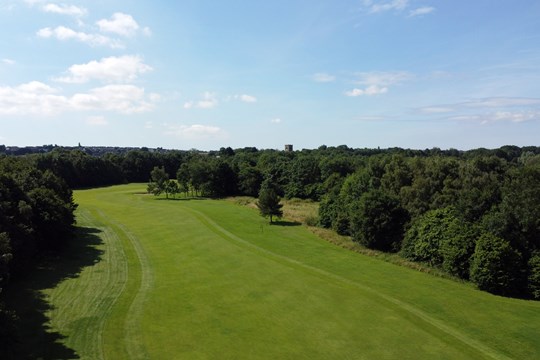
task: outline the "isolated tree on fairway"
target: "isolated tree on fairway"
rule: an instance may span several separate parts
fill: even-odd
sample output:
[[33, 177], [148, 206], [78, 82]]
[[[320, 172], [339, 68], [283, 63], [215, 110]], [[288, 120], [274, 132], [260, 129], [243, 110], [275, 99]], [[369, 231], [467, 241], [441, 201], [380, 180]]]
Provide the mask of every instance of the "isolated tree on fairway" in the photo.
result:
[[273, 221], [273, 216], [281, 218], [283, 214], [282, 208], [283, 204], [280, 204], [280, 199], [276, 192], [272, 187], [268, 186], [264, 186], [260, 189], [258, 200], [256, 204], [259, 209], [260, 213], [263, 217], [270, 217], [270, 223], [274, 222]]

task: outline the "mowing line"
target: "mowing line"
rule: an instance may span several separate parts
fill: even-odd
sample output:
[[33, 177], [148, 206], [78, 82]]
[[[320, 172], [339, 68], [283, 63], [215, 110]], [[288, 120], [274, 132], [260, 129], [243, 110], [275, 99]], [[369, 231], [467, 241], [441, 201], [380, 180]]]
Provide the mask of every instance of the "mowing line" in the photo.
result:
[[189, 211], [211, 230], [223, 238], [251, 250], [264, 254], [269, 258], [278, 259], [286, 263], [317, 273], [326, 277], [355, 287], [372, 294], [402, 309], [406, 312], [414, 316], [432, 326], [485, 356], [492, 359], [503, 360], [511, 360], [508, 356], [504, 355], [484, 344], [467, 336], [427, 314], [414, 306], [380, 292], [372, 288], [343, 277], [277, 253], [271, 251], [258, 246], [241, 238], [225, 229], [216, 223], [206, 215], [196, 210], [185, 207], [185, 209]]
[[[122, 257], [122, 262], [123, 274], [125, 274], [122, 285], [119, 291], [114, 295], [112, 300], [106, 311], [108, 316], [110, 314], [113, 307], [115, 306], [125, 290], [127, 285], [127, 280], [129, 277], [129, 265], [128, 261], [127, 256], [121, 243], [121, 239], [118, 233], [110, 226], [106, 226], [107, 224], [106, 217], [99, 209], [95, 209], [92, 214], [95, 220], [101, 221], [104, 225], [101, 229], [102, 229], [105, 235], [109, 232], [113, 232], [111, 236], [116, 236], [120, 242], [120, 246]], [[104, 318], [100, 325], [99, 332], [99, 347], [101, 356], [101, 360], [106, 358], [104, 346], [103, 331], [105, 327], [105, 323], [109, 320]], [[108, 269], [108, 275], [110, 275], [110, 269]], [[108, 256], [110, 257], [110, 253]]]
[[[98, 274], [89, 268], [85, 275], [89, 281], [84, 287], [70, 285], [69, 287], [57, 287], [58, 291], [53, 294], [56, 299], [67, 299], [59, 309], [52, 309], [57, 313], [51, 321], [56, 322], [60, 328], [69, 328], [72, 320], [68, 315], [73, 315], [74, 309], [81, 316], [89, 322], [83, 327], [71, 334], [70, 338], [72, 343], [80, 347], [80, 351], [83, 358], [104, 359], [103, 332], [113, 307], [124, 290], [127, 277], [126, 271], [116, 271], [118, 267], [127, 267], [124, 251], [119, 239], [111, 228], [102, 226], [95, 210], [85, 209], [77, 213], [78, 225], [86, 228], [92, 227], [100, 230], [104, 248], [103, 253], [106, 266], [103, 268], [104, 274]], [[96, 276], [103, 280], [98, 281], [99, 286], [94, 287]]]
[[109, 222], [125, 235], [133, 247], [138, 261], [138, 265], [140, 269], [140, 279], [136, 293], [127, 311], [124, 325], [126, 346], [130, 359], [148, 359], [149, 357], [146, 348], [143, 343], [140, 321], [144, 308], [144, 304], [146, 300], [146, 296], [152, 287], [154, 280], [151, 265], [141, 244], [137, 237], [130, 232], [123, 224], [122, 224], [113, 221]]
[[[123, 341], [125, 346], [124, 349], [130, 359], [148, 359], [149, 357], [145, 347], [141, 339], [141, 331], [139, 323], [143, 308], [146, 293], [151, 287], [153, 283], [153, 278], [148, 260], [140, 243], [136, 237], [128, 231], [124, 225], [116, 222], [107, 217], [100, 209], [96, 210], [99, 215], [100, 220], [104, 223], [105, 227], [108, 228], [127, 244], [131, 245], [132, 249], [136, 256], [128, 256], [124, 247], [123, 251], [125, 258], [129, 258], [134, 261], [127, 260], [125, 263], [126, 280], [123, 285], [122, 290], [116, 295], [111, 307], [117, 304], [120, 298], [124, 293], [131, 298], [128, 310], [121, 317], [125, 318], [123, 327], [124, 331]], [[133, 281], [135, 289], [133, 290], [134, 296], [130, 296], [131, 292], [125, 292], [129, 278]], [[129, 271], [130, 267], [137, 269], [138, 271]], [[107, 354], [102, 354], [105, 359]]]

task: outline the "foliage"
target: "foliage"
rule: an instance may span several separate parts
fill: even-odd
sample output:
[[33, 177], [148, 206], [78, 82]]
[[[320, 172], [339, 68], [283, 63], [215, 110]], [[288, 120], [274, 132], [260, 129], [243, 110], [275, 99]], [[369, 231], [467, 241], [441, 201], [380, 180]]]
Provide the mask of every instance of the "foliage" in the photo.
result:
[[495, 294], [510, 296], [515, 296], [520, 295], [522, 282], [523, 282], [522, 259], [521, 254], [511, 246], [510, 242], [506, 240], [489, 233], [483, 233], [477, 241], [471, 267], [470, 278], [480, 289]]
[[362, 195], [358, 201], [353, 206], [354, 212], [351, 221], [351, 229], [353, 240], [369, 248], [387, 251], [397, 251], [400, 247], [403, 234], [403, 228], [408, 219], [408, 214], [401, 206], [397, 198], [387, 194], [381, 190], [372, 190]]
[[256, 197], [260, 189], [263, 179], [261, 172], [254, 166], [245, 166], [241, 168], [238, 174], [238, 190], [243, 194]]
[[[9, 281], [32, 273], [39, 258], [52, 253], [59, 255], [73, 235], [74, 213], [76, 206], [73, 201], [72, 192], [63, 180], [48, 170], [43, 171], [39, 169], [34, 159], [25, 157], [18, 158], [10, 157], [0, 157], [0, 293], [5, 290], [5, 286]], [[0, 301], [0, 358], [13, 359], [17, 358], [15, 346], [18, 340], [14, 311], [5, 309]]]
[[531, 257], [528, 263], [528, 288], [531, 296], [535, 299], [540, 299], [540, 252], [535, 252]]
[[284, 206], [280, 203], [280, 199], [275, 190], [271, 186], [267, 185], [262, 187], [259, 193], [258, 200], [256, 204], [260, 212], [261, 216], [270, 218], [270, 223], [273, 223], [273, 216], [281, 218], [283, 214], [282, 208]]
[[479, 229], [456, 217], [451, 222], [445, 232], [445, 238], [441, 245], [440, 252], [443, 258], [442, 269], [449, 274], [456, 276], [462, 279], [469, 279], [470, 266], [470, 262], [474, 252], [476, 241], [479, 235]]
[[152, 171], [150, 175], [151, 182], [148, 184], [147, 191], [155, 195], [155, 196], [159, 196], [161, 193], [165, 193], [168, 199], [169, 181], [169, 176], [161, 166], [161, 168], [156, 166]]
[[474, 251], [475, 243], [477, 237], [477, 233], [472, 226], [460, 219], [454, 208], [448, 207], [441, 209], [433, 210], [429, 211], [422, 216], [414, 220], [405, 235], [403, 245], [401, 252], [402, 256], [410, 260], [423, 262], [432, 266], [440, 266], [444, 270], [450, 274], [465, 279], [469, 278], [470, 259]]

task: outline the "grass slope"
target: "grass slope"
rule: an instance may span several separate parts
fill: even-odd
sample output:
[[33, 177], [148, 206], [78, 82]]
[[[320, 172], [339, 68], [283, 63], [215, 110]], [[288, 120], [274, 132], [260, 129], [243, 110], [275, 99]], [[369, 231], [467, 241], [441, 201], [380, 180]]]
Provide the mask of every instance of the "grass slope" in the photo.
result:
[[303, 227], [292, 223], [270, 226], [254, 210], [225, 201], [197, 200], [166, 201], [142, 194], [144, 185], [128, 185], [76, 192], [79, 224], [102, 239], [95, 247], [101, 254], [98, 261], [84, 267], [77, 277], [71, 277], [43, 291], [52, 307], [48, 314], [51, 330], [64, 336], [63, 343], [84, 359], [160, 359], [245, 358], [254, 359], [283, 358], [327, 359], [332, 358], [355, 359], [523, 359], [540, 357], [540, 303], [498, 297], [475, 290], [470, 286], [435, 277], [364, 256], [338, 247], [318, 238]]

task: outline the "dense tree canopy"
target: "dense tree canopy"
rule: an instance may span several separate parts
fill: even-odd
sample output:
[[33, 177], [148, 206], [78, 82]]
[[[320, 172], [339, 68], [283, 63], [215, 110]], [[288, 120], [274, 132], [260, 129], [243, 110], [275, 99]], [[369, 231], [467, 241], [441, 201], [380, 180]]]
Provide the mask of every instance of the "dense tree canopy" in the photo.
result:
[[[29, 158], [0, 157], [0, 297], [5, 284], [13, 279], [31, 273], [37, 260], [42, 255], [60, 251], [73, 236], [74, 212], [76, 206], [72, 199], [72, 193], [63, 180], [48, 170], [43, 171], [39, 170], [34, 160]], [[15, 316], [13, 312], [6, 310], [0, 300], [0, 353], [7, 358], [14, 358], [16, 341]]]

